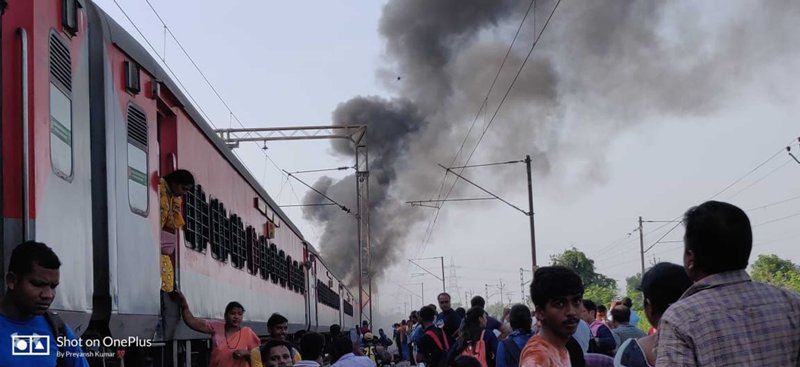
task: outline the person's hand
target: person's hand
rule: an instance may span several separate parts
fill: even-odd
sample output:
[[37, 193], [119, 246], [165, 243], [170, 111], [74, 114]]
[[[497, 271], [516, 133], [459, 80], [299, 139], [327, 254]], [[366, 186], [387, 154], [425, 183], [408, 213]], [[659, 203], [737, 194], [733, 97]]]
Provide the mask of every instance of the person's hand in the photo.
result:
[[186, 308], [188, 307], [188, 303], [185, 297], [179, 289], [175, 289], [175, 290], [176, 291], [172, 292], [172, 295], [176, 300], [179, 304], [181, 308]]
[[244, 349], [238, 349], [240, 350], [235, 350], [232, 354], [234, 359], [246, 359], [250, 357], [249, 352], [248, 350]]

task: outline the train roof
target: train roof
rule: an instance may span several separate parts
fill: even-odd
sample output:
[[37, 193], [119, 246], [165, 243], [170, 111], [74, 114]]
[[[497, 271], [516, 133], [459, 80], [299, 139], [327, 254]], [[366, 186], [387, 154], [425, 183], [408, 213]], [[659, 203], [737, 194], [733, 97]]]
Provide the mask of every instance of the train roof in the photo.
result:
[[139, 65], [161, 82], [166, 85], [169, 90], [178, 100], [188, 115], [203, 132], [216, 148], [234, 167], [239, 173], [250, 185], [268, 204], [277, 215], [307, 244], [301, 232], [280, 208], [224, 142], [214, 131], [210, 125], [202, 116], [155, 59], [145, 48], [111, 17], [98, 6], [90, 2], [90, 6], [95, 8], [103, 21], [104, 36], [123, 51]]

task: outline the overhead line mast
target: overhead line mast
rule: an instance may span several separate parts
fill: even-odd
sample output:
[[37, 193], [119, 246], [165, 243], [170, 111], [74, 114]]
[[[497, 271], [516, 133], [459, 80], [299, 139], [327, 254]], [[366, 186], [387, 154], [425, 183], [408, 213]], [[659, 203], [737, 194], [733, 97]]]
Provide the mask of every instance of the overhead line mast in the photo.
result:
[[367, 125], [346, 125], [344, 126], [306, 126], [258, 128], [219, 129], [215, 131], [231, 149], [238, 147], [241, 142], [261, 142], [265, 144], [269, 141], [346, 139], [353, 143], [355, 152], [357, 211], [356, 216], [358, 223], [359, 311], [360, 321], [367, 321], [371, 326], [373, 313], [371, 291], [372, 281], [369, 227], [369, 177], [368, 154], [366, 138]]

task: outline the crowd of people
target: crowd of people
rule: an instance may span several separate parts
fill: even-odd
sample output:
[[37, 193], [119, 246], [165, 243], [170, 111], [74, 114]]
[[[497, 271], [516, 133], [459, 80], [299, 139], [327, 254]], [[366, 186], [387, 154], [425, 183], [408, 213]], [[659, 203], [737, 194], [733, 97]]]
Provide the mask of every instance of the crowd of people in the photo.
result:
[[533, 311], [521, 303], [508, 308], [500, 321], [486, 314], [482, 297], [472, 298], [470, 310], [451, 309], [449, 294], [439, 294], [439, 313], [434, 305], [425, 306], [394, 326], [395, 340], [399, 347], [398, 359], [412, 363], [440, 366], [525, 367], [607, 366], [638, 367], [663, 366], [800, 366], [800, 294], [753, 281], [746, 272], [752, 248], [752, 229], [747, 215], [739, 208], [728, 203], [709, 201], [687, 211], [682, 219], [686, 228], [683, 266], [670, 263], [658, 263], [643, 274], [639, 289], [642, 293], [644, 316], [651, 326], [647, 332], [638, 328], [640, 316], [634, 309], [631, 298], [620, 299], [606, 306], [584, 298], [584, 286], [580, 277], [571, 269], [559, 266], [542, 267], [535, 271], [530, 289]]
[[[506, 309], [499, 320], [488, 315], [483, 297], [472, 297], [469, 309], [453, 308], [449, 293], [438, 294], [438, 305], [426, 305], [392, 326], [392, 338], [379, 328], [376, 336], [366, 321], [344, 334], [340, 325], [331, 325], [327, 335], [301, 330], [289, 335], [289, 319], [274, 313], [267, 322], [268, 337], [262, 341], [254, 330], [242, 325], [246, 307], [235, 301], [226, 305], [223, 321], [197, 319], [191, 312], [186, 297], [177, 289], [172, 292], [181, 309], [182, 319], [189, 328], [211, 336], [211, 367], [273, 367], [296, 366], [371, 367], [401, 364], [442, 367], [515, 367], [619, 366], [626, 367], [675, 366], [800, 366], [800, 294], [753, 281], [746, 272], [752, 247], [752, 232], [748, 217], [740, 208], [727, 203], [710, 201], [688, 210], [682, 220], [686, 228], [683, 265], [659, 262], [641, 277], [643, 315], [651, 326], [647, 333], [637, 327], [640, 316], [633, 309], [633, 300], [625, 298], [606, 306], [584, 298], [584, 284], [576, 272], [560, 265], [536, 268], [529, 290], [534, 309], [520, 303]], [[89, 367], [76, 343], [55, 344], [57, 337], [76, 341], [75, 333], [49, 309], [59, 282], [60, 259], [46, 244], [28, 241], [13, 249], [5, 278], [6, 291], [0, 302], [0, 338], [18, 343], [18, 335], [49, 336], [50, 347], [61, 353], [15, 359], [9, 347], [0, 348], [0, 366], [54, 366]], [[162, 220], [181, 227], [172, 201], [191, 187], [191, 175], [174, 181], [162, 181], [167, 200], [161, 200], [167, 214]]]

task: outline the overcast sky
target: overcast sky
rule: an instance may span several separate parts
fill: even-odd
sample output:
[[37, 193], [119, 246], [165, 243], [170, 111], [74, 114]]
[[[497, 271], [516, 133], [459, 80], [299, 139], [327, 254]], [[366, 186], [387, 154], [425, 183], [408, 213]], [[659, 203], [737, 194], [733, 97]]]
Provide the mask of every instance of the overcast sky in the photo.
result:
[[[534, 164], [534, 199], [538, 263], [545, 266], [551, 256], [573, 245], [594, 260], [598, 271], [616, 279], [623, 288], [625, 278], [640, 270], [638, 219], [668, 222], [679, 218], [686, 209], [713, 197], [746, 208], [754, 227], [754, 254], [776, 254], [800, 264], [800, 167], [783, 149], [793, 140], [793, 152], [800, 154], [798, 34], [789, 28], [798, 18], [798, 4], [777, 2], [767, 10], [756, 1], [680, 3], [665, 9], [625, 9], [626, 14], [603, 10], [609, 24], [621, 24], [596, 40], [577, 39], [576, 32], [591, 26], [574, 1], [565, 1], [555, 13], [531, 59], [519, 77], [534, 86], [539, 71], [548, 64], [558, 81], [556, 107], [524, 102], [528, 89], [505, 111], [502, 107], [470, 164], [522, 159], [526, 154], [548, 153], [548, 161]], [[336, 106], [357, 96], [405, 97], [417, 103], [431, 125], [450, 118], [453, 127], [441, 134], [424, 127], [409, 139], [408, 151], [389, 194], [398, 202], [436, 198], [443, 174], [436, 164], [450, 164], [476, 113], [527, 6], [511, 6], [471, 38], [463, 39], [448, 66], [457, 103], [445, 107], [461, 112], [430, 113], [415, 80], [414, 60], [402, 64], [378, 29], [386, 1], [217, 1], [154, 0], [150, 2], [245, 127], [329, 125]], [[520, 300], [520, 268], [530, 268], [530, 240], [527, 217], [499, 201], [449, 203], [443, 207], [427, 242], [425, 238], [435, 209], [415, 208], [395, 256], [390, 259], [377, 289], [377, 307], [382, 313], [407, 312], [409, 301], [419, 308], [419, 283], [424, 282], [426, 303], [433, 303], [442, 283], [409, 264], [407, 259], [444, 256], [448, 287], [457, 302], [468, 292], [483, 294], [488, 283], [491, 303], [499, 301], [499, 282], [504, 282], [504, 302]], [[219, 129], [239, 126], [170, 37], [165, 37], [161, 23], [143, 0], [117, 0], [169, 65]], [[329, 142], [269, 142], [267, 152], [279, 167], [291, 171], [335, 167], [353, 163], [333, 150]], [[299, 183], [290, 182], [262, 155], [260, 145], [244, 145], [236, 152], [279, 204], [300, 203], [308, 190]], [[513, 204], [528, 209], [524, 164], [465, 170], [464, 174]], [[644, 223], [646, 262], [681, 260], [683, 228], [669, 223]], [[301, 208], [284, 209], [313, 244], [325, 253], [324, 226], [305, 217]], [[138, 35], [113, 0], [97, 0], [98, 4], [141, 41]], [[491, 116], [512, 78], [500, 78], [480, 126]], [[538, 31], [555, 2], [537, 1], [536, 19]], [[451, 197], [476, 197], [485, 195], [461, 182]], [[512, 54], [524, 56], [531, 44], [524, 31]], [[663, 51], [676, 58], [656, 68], [659, 52], [650, 48], [682, 51]], [[643, 42], [636, 34], [637, 27], [656, 29]], [[514, 75], [521, 58], [511, 58], [506, 75]], [[403, 184], [421, 178], [427, 183], [411, 191]], [[427, 260], [420, 263], [438, 275], [438, 261]], [[605, 50], [581, 56], [585, 49], [608, 46]], [[471, 150], [479, 132], [475, 130], [466, 145]], [[315, 182], [322, 174], [301, 176], [309, 183]], [[325, 173], [337, 179], [345, 174]], [[609, 72], [592, 70], [609, 66]]]

